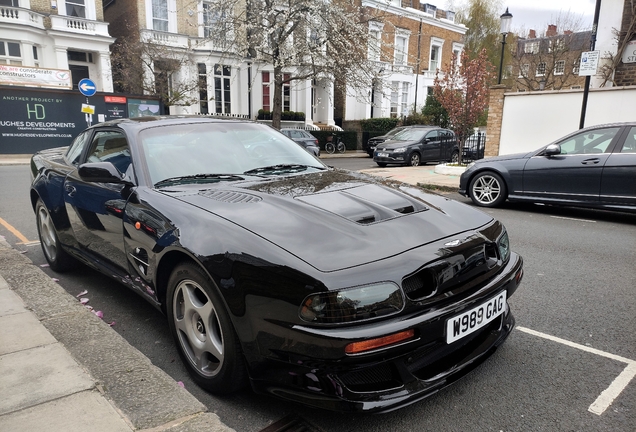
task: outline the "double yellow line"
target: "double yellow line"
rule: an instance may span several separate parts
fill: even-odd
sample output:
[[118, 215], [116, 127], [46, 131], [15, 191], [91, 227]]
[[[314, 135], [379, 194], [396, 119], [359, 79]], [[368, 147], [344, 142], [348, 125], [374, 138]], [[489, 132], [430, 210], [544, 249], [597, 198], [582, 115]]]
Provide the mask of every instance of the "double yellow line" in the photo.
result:
[[7, 230], [8, 230], [16, 237], [20, 240], [20, 244], [32, 243], [34, 242], [28, 240], [25, 236], [11, 225], [4, 220], [4, 219], [0, 218], [0, 225], [4, 226]]

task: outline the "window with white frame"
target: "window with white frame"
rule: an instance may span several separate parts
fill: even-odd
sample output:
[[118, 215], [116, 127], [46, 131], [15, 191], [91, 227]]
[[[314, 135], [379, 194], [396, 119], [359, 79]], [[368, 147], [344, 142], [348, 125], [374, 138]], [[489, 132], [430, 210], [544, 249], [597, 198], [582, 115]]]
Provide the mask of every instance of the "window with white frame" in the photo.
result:
[[94, 20], [96, 19], [95, 0], [57, 0], [58, 6], [59, 14], [65, 16], [82, 18]]
[[546, 64], [545, 62], [541, 62], [537, 64], [536, 76], [544, 76], [546, 73]]
[[580, 64], [580, 60], [581, 60], [580, 56], [574, 61], [573, 66], [573, 73], [577, 75], [579, 74]]
[[503, 77], [504, 79], [508, 79], [512, 77], [512, 70], [513, 66], [511, 65], [506, 65], [504, 68], [503, 73]]
[[211, 2], [204, 1], [202, 4], [202, 17], [203, 37], [207, 38], [216, 37], [218, 43], [224, 43], [231, 37], [230, 27], [227, 20], [228, 12], [227, 10], [219, 10], [217, 5], [216, 5]]
[[368, 59], [374, 61], [380, 61], [381, 45], [381, 30], [370, 29], [368, 37]]
[[401, 105], [401, 115], [404, 116], [408, 115], [408, 105], [409, 87], [410, 83], [408, 82], [403, 82], [402, 84]]
[[214, 69], [214, 84], [215, 106], [215, 112], [218, 113], [231, 114], [231, 67], [226, 65], [215, 64]]
[[429, 71], [434, 72], [441, 68], [442, 49], [443, 43], [443, 39], [435, 38], [431, 38], [431, 43], [429, 63]]
[[398, 114], [399, 102], [399, 82], [393, 81], [391, 84], [390, 108], [390, 118], [397, 118]]
[[565, 60], [561, 60], [556, 62], [554, 72], [555, 75], [563, 75], [565, 71]]
[[0, 64], [22, 65], [22, 55], [20, 43], [0, 40]]
[[404, 65], [407, 63], [408, 53], [408, 34], [404, 32], [397, 32], [395, 39], [394, 60], [394, 64], [399, 65]]
[[525, 53], [532, 54], [538, 54], [539, 52], [539, 41], [533, 41], [531, 42], [527, 42], [525, 45], [524, 49]]
[[209, 114], [208, 92], [207, 67], [205, 63], [197, 63], [198, 76], [199, 98], [199, 106], [201, 114]]
[[35, 67], [39, 67], [40, 66], [39, 51], [38, 47], [35, 45], [33, 45], [32, 48], [34, 64]]
[[152, 30], [165, 31], [165, 32], [169, 31], [168, 6], [167, 0], [152, 0]]
[[529, 73], [529, 69], [530, 65], [528, 64], [522, 64], [519, 71], [519, 78], [527, 78]]

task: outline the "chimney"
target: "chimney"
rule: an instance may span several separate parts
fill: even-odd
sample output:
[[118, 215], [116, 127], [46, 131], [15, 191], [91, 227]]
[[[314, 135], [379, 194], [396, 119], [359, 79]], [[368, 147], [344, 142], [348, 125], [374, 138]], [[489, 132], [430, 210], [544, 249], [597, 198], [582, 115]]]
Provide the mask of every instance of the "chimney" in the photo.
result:
[[536, 37], [536, 31], [534, 29], [530, 29], [528, 35], [528, 39], [535, 39]]
[[558, 35], [557, 34], [557, 26], [552, 24], [547, 26], [549, 27], [548, 28], [546, 32], [546, 37], [550, 37]]

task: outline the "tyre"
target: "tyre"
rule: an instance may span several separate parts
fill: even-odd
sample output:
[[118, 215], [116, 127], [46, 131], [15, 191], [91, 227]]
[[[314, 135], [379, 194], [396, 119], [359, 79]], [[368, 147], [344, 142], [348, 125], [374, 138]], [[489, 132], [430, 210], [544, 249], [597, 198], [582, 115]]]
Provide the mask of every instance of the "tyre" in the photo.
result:
[[469, 186], [469, 196], [476, 205], [484, 207], [495, 207], [501, 205], [505, 200], [507, 196], [507, 189], [505, 183], [499, 174], [489, 171], [480, 173], [473, 178]]
[[412, 166], [419, 166], [421, 162], [420, 154], [417, 152], [413, 152], [409, 157], [407, 164], [407, 165]]
[[380, 162], [376, 162], [379, 167], [386, 167], [387, 165], [387, 163]]
[[38, 234], [43, 252], [49, 267], [56, 272], [63, 272], [71, 269], [76, 266], [77, 261], [64, 250], [62, 248], [59, 241], [54, 224], [47, 208], [41, 199], [38, 199], [36, 206], [36, 218]]
[[456, 151], [452, 153], [450, 161], [451, 163], [455, 164], [459, 162], [459, 152]]
[[175, 268], [169, 279], [166, 306], [170, 330], [175, 340], [180, 355], [194, 381], [203, 388], [217, 394], [234, 392], [244, 387], [247, 383], [247, 376], [245, 362], [239, 341], [223, 302], [214, 285], [203, 271], [193, 263], [182, 263]]
[[346, 149], [346, 147], [344, 143], [341, 142], [337, 144], [337, 149], [339, 153], [345, 153]]
[[335, 152], [335, 146], [333, 143], [329, 142], [325, 145], [325, 151], [326, 149], [327, 153], [332, 154]]

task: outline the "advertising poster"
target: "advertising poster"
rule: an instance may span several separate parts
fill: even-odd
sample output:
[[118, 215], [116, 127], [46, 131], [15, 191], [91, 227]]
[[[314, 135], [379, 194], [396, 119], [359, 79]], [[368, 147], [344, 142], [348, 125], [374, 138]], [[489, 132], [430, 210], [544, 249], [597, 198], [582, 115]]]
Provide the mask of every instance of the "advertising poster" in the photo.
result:
[[[0, 86], [0, 154], [32, 154], [40, 150], [69, 145], [74, 138], [88, 126], [87, 118], [88, 114], [81, 112], [88, 99], [77, 91], [67, 90], [53, 90], [6, 86]], [[134, 116], [145, 115], [150, 111], [155, 115], [163, 113], [159, 100], [147, 100], [133, 99], [120, 95], [98, 93], [89, 98], [89, 104], [95, 108], [91, 121], [92, 125], [106, 121], [129, 117], [129, 103], [134, 104]]]

